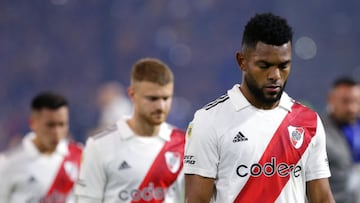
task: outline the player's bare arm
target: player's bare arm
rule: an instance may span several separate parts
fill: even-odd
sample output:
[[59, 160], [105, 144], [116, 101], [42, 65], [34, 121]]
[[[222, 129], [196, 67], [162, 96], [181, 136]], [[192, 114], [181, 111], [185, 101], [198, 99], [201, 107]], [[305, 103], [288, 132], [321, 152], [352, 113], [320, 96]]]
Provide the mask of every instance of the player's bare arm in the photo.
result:
[[324, 179], [318, 179], [307, 182], [307, 195], [309, 202], [310, 203], [335, 203], [335, 201], [332, 195], [328, 180], [327, 178], [322, 178]]
[[214, 179], [210, 178], [203, 177], [198, 175], [191, 174], [187, 174], [186, 176], [185, 174], [185, 193], [186, 203], [209, 203], [214, 190]]

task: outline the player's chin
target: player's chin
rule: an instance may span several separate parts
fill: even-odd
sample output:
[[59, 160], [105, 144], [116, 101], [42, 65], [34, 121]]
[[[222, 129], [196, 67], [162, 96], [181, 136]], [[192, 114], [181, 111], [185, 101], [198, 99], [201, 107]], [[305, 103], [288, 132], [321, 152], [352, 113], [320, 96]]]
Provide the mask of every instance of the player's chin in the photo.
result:
[[267, 95], [265, 98], [266, 103], [270, 104], [275, 103], [279, 101], [281, 96], [280, 93], [279, 94], [275, 94]]
[[157, 117], [152, 119], [154, 121], [152, 122], [158, 125], [164, 122], [165, 122], [166, 118], [166, 116], [159, 116], [161, 117]]
[[166, 120], [151, 120], [151, 124], [157, 126], [155, 125], [160, 125]]
[[55, 149], [56, 149], [57, 146], [59, 142], [57, 141], [54, 141], [47, 143], [45, 146], [47, 150], [51, 151]]
[[48, 145], [51, 146], [58, 146], [56, 145], [60, 142], [60, 138], [56, 139], [53, 139], [48, 142]]

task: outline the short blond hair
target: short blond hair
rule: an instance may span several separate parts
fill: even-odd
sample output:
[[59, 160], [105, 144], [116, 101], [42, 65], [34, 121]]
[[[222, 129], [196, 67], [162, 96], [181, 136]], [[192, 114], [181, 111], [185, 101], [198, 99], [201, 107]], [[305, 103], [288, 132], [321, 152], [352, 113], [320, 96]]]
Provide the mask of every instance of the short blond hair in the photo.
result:
[[131, 83], [145, 81], [156, 83], [163, 86], [174, 82], [174, 78], [173, 73], [169, 67], [162, 61], [158, 59], [152, 58], [143, 58], [139, 60], [135, 62], [136, 63], [132, 66], [131, 75]]

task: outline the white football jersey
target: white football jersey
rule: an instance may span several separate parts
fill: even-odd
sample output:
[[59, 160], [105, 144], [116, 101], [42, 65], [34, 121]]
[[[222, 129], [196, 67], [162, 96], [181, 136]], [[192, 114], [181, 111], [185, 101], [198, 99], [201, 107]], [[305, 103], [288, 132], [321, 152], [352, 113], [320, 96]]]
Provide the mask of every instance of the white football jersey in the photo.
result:
[[86, 202], [92, 200], [98, 200], [95, 202], [104, 202], [108, 203], [113, 202], [123, 203], [128, 202], [156, 202], [179, 203], [183, 201], [184, 191], [184, 180], [182, 168], [183, 164], [183, 155], [185, 140], [185, 133], [165, 123], [161, 124], [159, 135], [152, 137], [144, 137], [136, 135], [129, 127], [124, 118], [118, 122], [113, 126], [94, 136], [89, 138], [85, 147], [83, 161], [81, 166], [80, 177], [75, 188], [75, 192], [80, 202]]
[[81, 153], [81, 147], [70, 145], [67, 140], [62, 140], [58, 145], [55, 152], [49, 155], [45, 155], [40, 153], [32, 141], [35, 135], [34, 133], [30, 133], [25, 136], [20, 146], [5, 154], [4, 158], [1, 162], [0, 169], [1, 184], [0, 189], [0, 202], [9, 203], [16, 203], [25, 202], [29, 203], [42, 202], [74, 202], [71, 193], [73, 185], [77, 178], [79, 169]]
[[187, 132], [184, 162], [184, 174], [194, 174], [215, 179], [216, 192], [213, 194], [212, 201], [220, 203], [229, 202], [275, 202], [279, 203], [300, 202], [305, 202], [306, 182], [315, 179], [326, 178], [330, 176], [325, 145], [325, 135], [323, 127], [318, 115], [313, 111], [291, 99], [286, 93], [282, 94], [279, 106], [274, 109], [268, 110], [257, 109], [248, 102], [239, 89], [240, 85], [236, 85], [225, 94], [196, 112], [193, 120], [189, 125]]

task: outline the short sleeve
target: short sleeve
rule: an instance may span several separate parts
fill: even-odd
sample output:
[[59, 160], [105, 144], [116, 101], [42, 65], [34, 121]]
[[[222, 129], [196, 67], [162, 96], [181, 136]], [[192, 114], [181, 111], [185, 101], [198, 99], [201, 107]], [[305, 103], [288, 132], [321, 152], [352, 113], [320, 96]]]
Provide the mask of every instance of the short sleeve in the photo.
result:
[[103, 199], [103, 193], [106, 181], [106, 175], [104, 166], [102, 162], [101, 156], [98, 152], [96, 142], [93, 138], [89, 138], [84, 149], [83, 154], [82, 161], [80, 169], [80, 175], [75, 187], [75, 194], [77, 197], [77, 199], [86, 198], [91, 198], [100, 200]]
[[217, 173], [217, 169], [219, 161], [218, 145], [217, 136], [216, 132], [213, 126], [212, 116], [210, 116], [208, 111], [201, 109], [195, 113], [193, 121], [189, 124], [186, 135], [185, 153], [184, 160], [184, 170], [185, 174], [194, 174], [199, 175], [204, 177], [215, 178]]
[[314, 180], [315, 179], [326, 178], [330, 177], [330, 172], [327, 155], [326, 148], [326, 138], [324, 128], [321, 120], [317, 114], [317, 128], [316, 133], [313, 139], [311, 148], [311, 152], [309, 153], [309, 157], [307, 161], [306, 172], [306, 181]]

